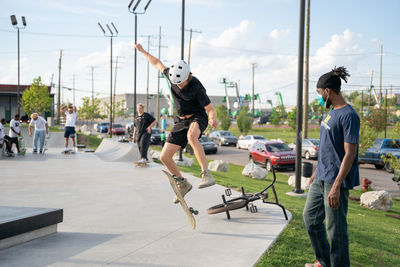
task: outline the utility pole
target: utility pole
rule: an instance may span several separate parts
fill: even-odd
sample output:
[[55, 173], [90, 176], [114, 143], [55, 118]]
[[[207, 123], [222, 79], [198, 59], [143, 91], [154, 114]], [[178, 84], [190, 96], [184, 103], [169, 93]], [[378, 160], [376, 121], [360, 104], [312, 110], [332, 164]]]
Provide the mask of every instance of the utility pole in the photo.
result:
[[203, 32], [194, 30], [192, 28], [188, 30], [185, 30], [190, 32], [189, 42], [188, 55], [188, 63], [190, 66], [191, 51], [192, 34], [193, 32], [201, 34]]
[[116, 90], [116, 86], [117, 74], [118, 62], [119, 56], [117, 56], [116, 59], [115, 71], [114, 80], [114, 90], [113, 105], [114, 107], [113, 108], [115, 114], [116, 104], [115, 106]]
[[307, 0], [306, 6], [307, 12], [306, 18], [305, 39], [305, 68], [304, 73], [305, 71], [304, 98], [303, 120], [303, 127], [302, 138], [304, 139], [308, 138], [308, 114], [309, 92], [309, 52], [310, 30], [310, 1], [312, 0]]
[[383, 50], [383, 45], [381, 45], [380, 61], [380, 90], [379, 101], [380, 101], [379, 105], [383, 104], [382, 103], [382, 66]]
[[60, 49], [59, 66], [59, 76], [58, 87], [57, 104], [57, 123], [59, 126], [60, 122], [61, 104], [61, 71], [61, 69], [62, 53], [62, 49]]
[[[148, 114], [149, 98], [149, 61], [147, 61], [147, 77], [146, 94], [146, 111]], [[154, 36], [151, 35], [141, 35], [141, 37], [147, 37], [148, 41], [147, 51], [150, 53], [150, 38]]]
[[252, 120], [254, 120], [254, 71], [256, 63], [251, 63], [252, 65]]
[[[160, 82], [161, 72], [157, 70], [157, 95], [156, 112], [156, 116], [157, 126], [159, 125], [160, 117]], [[161, 47], [161, 26], [159, 26], [159, 36], [158, 53], [158, 58], [160, 61]]]
[[374, 72], [372, 69], [371, 74], [370, 88], [369, 92], [368, 107], [368, 117], [370, 114], [370, 110], [371, 100], [372, 88], [373, 76]]

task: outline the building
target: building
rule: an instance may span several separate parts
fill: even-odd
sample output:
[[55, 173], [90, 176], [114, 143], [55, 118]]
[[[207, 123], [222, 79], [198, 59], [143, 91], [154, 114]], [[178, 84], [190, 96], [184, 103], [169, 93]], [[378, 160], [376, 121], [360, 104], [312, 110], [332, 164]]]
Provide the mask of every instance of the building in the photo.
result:
[[[8, 123], [18, 111], [17, 100], [18, 86], [13, 84], [0, 84], [0, 118], [5, 118]], [[51, 88], [52, 87], [48, 86], [48, 90], [52, 99], [53, 99], [51, 110], [50, 112], [46, 112], [46, 114], [42, 114], [47, 118], [53, 116], [54, 112], [54, 94], [51, 94]], [[29, 89], [30, 85], [20, 85], [20, 100], [21, 100], [23, 92], [28, 89]], [[28, 114], [25, 113], [21, 106], [20, 112], [20, 116], [23, 120], [28, 118]]]

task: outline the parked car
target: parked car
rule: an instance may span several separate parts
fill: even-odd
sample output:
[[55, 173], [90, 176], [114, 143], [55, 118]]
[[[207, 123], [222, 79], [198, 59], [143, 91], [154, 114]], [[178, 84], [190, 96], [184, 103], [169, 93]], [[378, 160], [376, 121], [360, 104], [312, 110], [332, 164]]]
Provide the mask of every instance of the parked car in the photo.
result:
[[246, 137], [240, 138], [236, 144], [236, 147], [239, 149], [243, 148], [244, 149], [248, 149], [256, 142], [265, 142], [269, 141], [264, 137], [259, 135], [247, 135]]
[[161, 144], [161, 137], [162, 131], [160, 129], [156, 128], [152, 128], [151, 132], [150, 143], [154, 145], [157, 145]]
[[109, 122], [102, 122], [98, 123], [96, 127], [96, 131], [102, 133], [107, 133], [109, 126]]
[[209, 134], [209, 137], [212, 141], [220, 146], [225, 145], [229, 145], [227, 146], [233, 145], [235, 146], [238, 141], [238, 138], [229, 131], [214, 131]]
[[[117, 123], [113, 123], [112, 126], [112, 134], [115, 135], [125, 135], [125, 129], [122, 125]], [[109, 126], [107, 129], [108, 134], [110, 131]]]
[[385, 168], [385, 170], [389, 172], [393, 172], [393, 169], [388, 162], [385, 164], [382, 158], [388, 155], [389, 153], [396, 157], [400, 158], [400, 139], [396, 139], [394, 144], [393, 139], [374, 139], [374, 145], [366, 150], [363, 155], [359, 156], [359, 163], [362, 164], [367, 163], [375, 165], [376, 169], [381, 169]]
[[261, 164], [269, 171], [271, 171], [273, 166], [276, 168], [285, 168], [293, 170], [295, 169], [295, 164], [296, 154], [286, 143], [275, 141], [268, 141], [266, 142], [255, 142], [249, 149], [249, 158], [256, 163]]
[[[203, 135], [203, 136], [199, 138], [199, 140], [206, 154], [216, 154], [218, 150], [218, 149], [217, 145], [206, 136]], [[184, 151], [193, 155], [194, 153], [192, 148], [190, 144], [187, 144], [187, 145], [184, 150]]]
[[313, 158], [316, 159], [318, 158], [319, 147], [320, 141], [319, 139], [303, 139], [302, 144], [302, 156], [307, 159]]

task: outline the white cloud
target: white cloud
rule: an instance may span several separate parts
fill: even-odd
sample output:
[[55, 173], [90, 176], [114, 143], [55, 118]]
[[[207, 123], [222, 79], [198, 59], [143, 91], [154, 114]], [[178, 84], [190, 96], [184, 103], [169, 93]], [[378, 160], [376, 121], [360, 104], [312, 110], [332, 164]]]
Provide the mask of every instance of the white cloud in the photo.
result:
[[[9, 84], [17, 84], [18, 78], [18, 60], [12, 60], [7, 64], [5, 65], [9, 66], [4, 70], [5, 74], [0, 78], [0, 83]], [[30, 71], [30, 65], [28, 59], [25, 57], [21, 58], [20, 59], [20, 84], [28, 84], [32, 81], [28, 75], [27, 75]]]
[[269, 38], [275, 40], [279, 40], [284, 38], [288, 35], [290, 34], [290, 29], [286, 29], [278, 30], [280, 29], [275, 29], [271, 31], [269, 35]]

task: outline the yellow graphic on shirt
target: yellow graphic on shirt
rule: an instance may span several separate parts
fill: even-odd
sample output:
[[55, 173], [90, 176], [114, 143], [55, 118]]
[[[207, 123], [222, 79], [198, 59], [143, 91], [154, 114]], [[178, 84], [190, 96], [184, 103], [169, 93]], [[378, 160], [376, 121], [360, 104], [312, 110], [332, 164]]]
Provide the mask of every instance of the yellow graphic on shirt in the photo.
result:
[[325, 119], [324, 118], [324, 123], [327, 124], [331, 117], [330, 115], [327, 115]]

